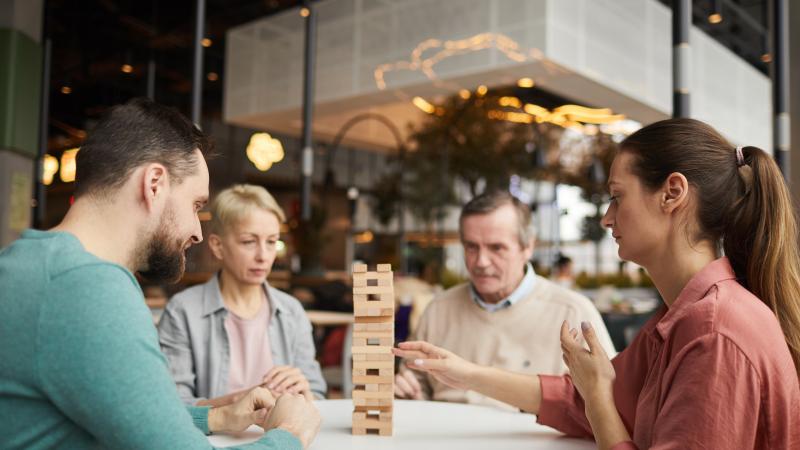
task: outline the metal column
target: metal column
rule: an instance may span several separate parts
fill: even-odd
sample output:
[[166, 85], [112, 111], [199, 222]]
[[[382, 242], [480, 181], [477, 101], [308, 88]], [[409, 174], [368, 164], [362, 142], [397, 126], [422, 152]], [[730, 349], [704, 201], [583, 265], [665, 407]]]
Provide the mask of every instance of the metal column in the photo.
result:
[[689, 32], [691, 25], [691, 0], [672, 0], [672, 9], [673, 71], [673, 117], [690, 117], [690, 61], [691, 57], [689, 41]]

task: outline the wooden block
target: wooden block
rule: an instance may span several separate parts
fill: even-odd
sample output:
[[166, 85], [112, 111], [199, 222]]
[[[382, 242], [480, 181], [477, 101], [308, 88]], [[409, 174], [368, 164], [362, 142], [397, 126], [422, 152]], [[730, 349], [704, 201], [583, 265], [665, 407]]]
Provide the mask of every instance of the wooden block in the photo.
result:
[[394, 361], [353, 361], [353, 365], [354, 369], [387, 369], [389, 372], [380, 372], [376, 375], [385, 376], [393, 375]]
[[365, 390], [365, 391], [370, 392], [379, 392], [380, 390], [380, 385], [378, 384], [366, 384], [365, 386], [364, 384]]
[[[393, 376], [394, 374], [394, 367], [392, 364], [392, 366], [388, 368], [382, 367], [384, 368], [379, 368], [379, 376]], [[372, 361], [368, 361], [368, 363], [373, 363]]]
[[379, 429], [379, 435], [382, 436], [390, 436], [393, 434], [392, 427], [390, 424], [388, 427], [383, 427]]
[[[352, 381], [354, 385], [364, 385], [372, 383], [377, 384], [392, 384], [394, 379], [393, 376], [388, 376], [370, 375], [372, 376], [365, 375], [361, 375], [355, 376], [354, 374]], [[363, 371], [366, 372], [366, 370]]]
[[394, 359], [394, 355], [392, 354], [365, 354], [365, 360], [368, 361], [393, 361]]
[[354, 367], [352, 371], [352, 375], [355, 383], [355, 377], [379, 376], [377, 375], [367, 375], [367, 368], [356, 368]]
[[392, 383], [381, 383], [383, 384], [378, 384], [378, 390], [381, 392], [394, 392], [394, 384]]
[[376, 300], [368, 301], [370, 300], [353, 300], [354, 309], [358, 310], [364, 308], [389, 308], [394, 309], [395, 303], [393, 297], [388, 299]]
[[355, 287], [354, 285], [353, 292], [354, 295], [361, 294], [379, 294], [384, 293], [389, 294], [393, 294], [393, 286], [371, 286]]
[[368, 285], [367, 282], [367, 278], [361, 274], [354, 274], [353, 277], [353, 287], [364, 287]]
[[391, 272], [391, 264], [378, 264], [377, 267], [377, 271], [380, 272]]
[[356, 337], [354, 334], [352, 341], [352, 346], [356, 347], [359, 346], [367, 346], [367, 344], [368, 338], [364, 337]]
[[354, 310], [355, 316], [360, 317], [393, 317], [394, 313], [394, 308], [358, 308]]
[[383, 279], [379, 278], [378, 281], [378, 286], [384, 287], [382, 286], [393, 286], [392, 281], [392, 279]]
[[360, 412], [364, 412], [370, 414], [374, 414], [375, 412], [379, 412], [382, 414], [392, 414], [393, 408], [392, 406], [355, 406], [353, 411]]
[[352, 354], [387, 354], [391, 355], [392, 351], [391, 347], [381, 346], [354, 346], [350, 348]]
[[366, 273], [368, 269], [366, 264], [354, 264], [353, 267], [353, 273]]
[[355, 435], [365, 435], [367, 434], [367, 430], [365, 428], [361, 428], [353, 427], [352, 430], [352, 434]]
[[379, 323], [383, 324], [388, 323], [393, 326], [394, 321], [394, 317], [374, 317], [365, 316], [361, 317], [355, 317], [355, 323], [368, 324], [374, 324]]
[[[359, 338], [370, 339], [379, 338], [387, 339], [392, 342], [394, 338], [394, 334], [393, 330], [385, 331], [380, 331], [354, 330], [353, 335], [353, 339]], [[393, 341], [392, 343], [386, 344], [384, 345], [393, 345]]]
[[367, 361], [368, 359], [368, 355], [366, 354], [353, 354], [352, 357], [353, 361]]
[[367, 326], [367, 330], [372, 331], [382, 331], [389, 330], [394, 331], [394, 321], [387, 321], [389, 322], [370, 323], [364, 324]]
[[365, 428], [368, 430], [372, 429], [373, 430], [383, 429], [390, 428], [392, 424], [388, 421], [381, 421], [378, 416], [373, 418], [368, 416], [364, 419], [353, 420], [353, 428]]
[[393, 392], [369, 391], [356, 389], [352, 391], [353, 399], [365, 399], [370, 400], [393, 399]]

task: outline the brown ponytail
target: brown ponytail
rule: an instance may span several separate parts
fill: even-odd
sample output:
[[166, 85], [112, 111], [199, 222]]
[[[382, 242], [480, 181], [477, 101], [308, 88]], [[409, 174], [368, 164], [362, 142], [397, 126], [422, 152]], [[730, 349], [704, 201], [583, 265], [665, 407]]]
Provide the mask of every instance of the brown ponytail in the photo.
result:
[[770, 307], [780, 322], [796, 368], [800, 368], [800, 251], [798, 247], [798, 229], [790, 194], [779, 168], [770, 155], [755, 147], [743, 147], [745, 165], [738, 168], [744, 185], [745, 193], [733, 206], [728, 216], [728, 223], [723, 236], [723, 247], [738, 277], [742, 278], [746, 287]]
[[661, 186], [669, 174], [676, 172], [682, 173], [697, 191], [697, 212], [700, 229], [698, 235], [692, 237], [695, 241], [706, 240], [721, 244], [730, 261], [738, 280], [772, 310], [778, 319], [800, 378], [800, 254], [797, 223], [790, 195], [779, 169], [769, 154], [755, 147], [743, 147], [744, 165], [738, 163], [735, 147], [710, 126], [694, 119], [671, 119], [654, 123], [629, 136], [620, 146], [622, 151], [629, 152], [636, 156], [632, 169], [646, 187], [655, 189]]

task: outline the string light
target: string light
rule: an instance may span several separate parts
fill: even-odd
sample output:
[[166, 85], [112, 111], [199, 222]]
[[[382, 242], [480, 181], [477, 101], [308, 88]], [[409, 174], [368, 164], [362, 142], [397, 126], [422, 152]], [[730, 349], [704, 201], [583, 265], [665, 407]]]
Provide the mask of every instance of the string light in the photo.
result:
[[517, 81], [517, 85], [521, 88], [531, 88], [535, 85], [533, 79], [529, 78], [525, 77], [527, 78], [522, 78]]
[[424, 112], [429, 113], [427, 114], [432, 114], [436, 112], [436, 107], [421, 97], [417, 96], [413, 98], [412, 103], [418, 108]]
[[[443, 41], [436, 39], [428, 39], [417, 45], [411, 53], [410, 60], [403, 60], [379, 65], [374, 71], [374, 79], [379, 90], [386, 90], [385, 74], [389, 72], [400, 70], [420, 71], [429, 79], [434, 81], [437, 77], [433, 66], [447, 58], [472, 52], [493, 48], [499, 51], [506, 57], [514, 62], [538, 61], [544, 64], [549, 73], [555, 73], [564, 70], [545, 60], [542, 51], [536, 48], [523, 50], [517, 42], [503, 34], [495, 33], [481, 33], [465, 39]], [[435, 51], [430, 57], [423, 58], [423, 54], [428, 50]]]

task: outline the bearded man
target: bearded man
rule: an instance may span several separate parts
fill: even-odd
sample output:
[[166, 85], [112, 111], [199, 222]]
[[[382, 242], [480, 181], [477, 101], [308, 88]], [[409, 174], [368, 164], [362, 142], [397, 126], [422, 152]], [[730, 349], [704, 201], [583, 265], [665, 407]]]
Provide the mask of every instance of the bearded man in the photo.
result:
[[0, 328], [0, 448], [93, 448], [136, 449], [210, 448], [204, 433], [243, 430], [252, 424], [262, 425], [268, 433], [247, 448], [301, 448], [307, 446], [318, 431], [319, 415], [310, 399], [295, 395], [283, 395], [276, 400], [265, 388], [255, 388], [235, 403], [221, 408], [185, 407], [179, 399], [134, 271], [155, 282], [177, 282], [184, 270], [186, 249], [202, 240], [198, 211], [207, 203], [209, 176], [204, 154], [211, 147], [205, 135], [175, 111], [141, 98], [111, 109], [99, 123], [78, 152], [75, 201], [60, 224], [48, 231], [26, 230], [21, 238], [0, 253], [0, 310], [3, 324]]

